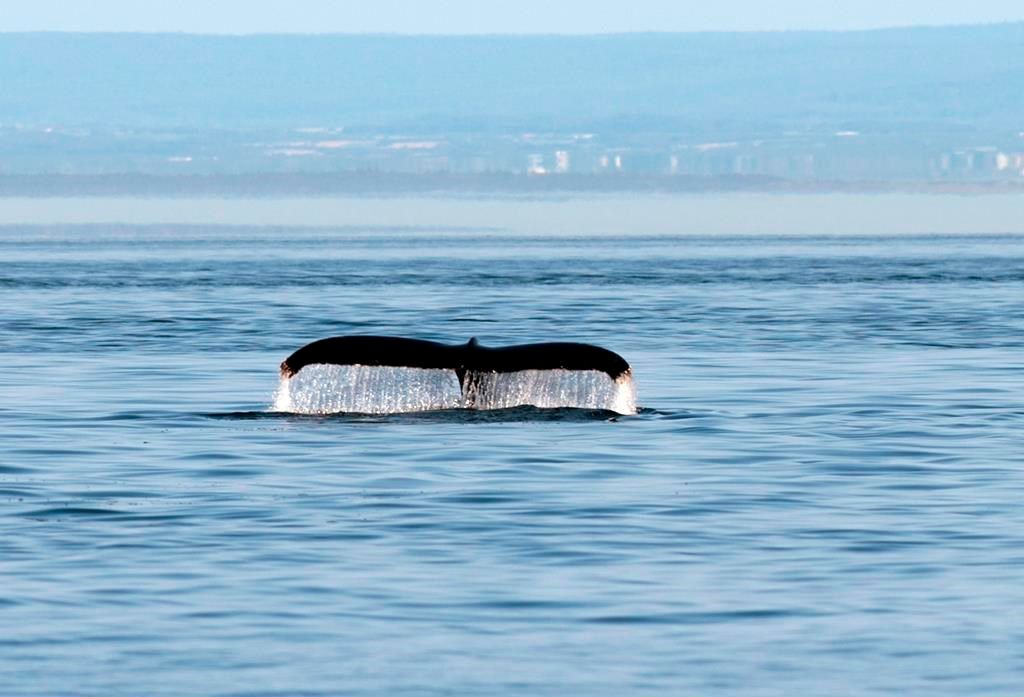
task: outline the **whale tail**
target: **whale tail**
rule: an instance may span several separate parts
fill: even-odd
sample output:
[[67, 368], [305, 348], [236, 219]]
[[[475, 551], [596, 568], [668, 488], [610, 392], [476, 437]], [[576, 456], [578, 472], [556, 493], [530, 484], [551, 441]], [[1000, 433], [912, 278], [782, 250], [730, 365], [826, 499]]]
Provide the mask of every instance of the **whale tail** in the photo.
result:
[[290, 378], [307, 365], [320, 364], [378, 366], [452, 370], [463, 375], [468, 372], [507, 373], [529, 370], [589, 370], [605, 373], [613, 381], [632, 373], [629, 364], [618, 354], [595, 345], [567, 342], [538, 343], [497, 348], [483, 347], [474, 336], [466, 344], [453, 346], [431, 341], [388, 336], [342, 336], [317, 340], [299, 349], [281, 363], [281, 374]]
[[497, 408], [524, 404], [611, 409], [623, 413], [633, 413], [635, 409], [631, 367], [621, 356], [609, 350], [589, 344], [566, 342], [541, 343], [492, 348], [481, 345], [475, 337], [464, 344], [452, 345], [410, 338], [379, 336], [341, 336], [318, 340], [300, 348], [282, 362], [280, 367], [282, 378], [292, 378], [309, 366], [338, 366], [365, 375], [365, 368], [384, 368], [377, 375], [393, 375], [396, 370], [441, 371], [457, 378], [461, 406], [476, 408]]

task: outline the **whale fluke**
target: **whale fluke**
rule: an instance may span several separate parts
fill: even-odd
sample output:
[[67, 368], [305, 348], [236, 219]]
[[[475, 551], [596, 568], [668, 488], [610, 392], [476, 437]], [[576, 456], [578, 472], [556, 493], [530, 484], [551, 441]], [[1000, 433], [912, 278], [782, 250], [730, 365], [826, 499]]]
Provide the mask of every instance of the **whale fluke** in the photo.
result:
[[621, 356], [609, 350], [589, 344], [565, 342], [541, 343], [492, 348], [483, 346], [474, 338], [465, 344], [451, 345], [416, 339], [381, 336], [340, 336], [315, 341], [295, 351], [280, 366], [282, 376], [291, 377], [308, 365], [319, 364], [378, 366], [452, 370], [458, 376], [460, 385], [465, 389], [466, 374], [507, 373], [531, 370], [597, 371], [607, 374], [611, 380], [618, 381], [632, 374], [630, 366]]

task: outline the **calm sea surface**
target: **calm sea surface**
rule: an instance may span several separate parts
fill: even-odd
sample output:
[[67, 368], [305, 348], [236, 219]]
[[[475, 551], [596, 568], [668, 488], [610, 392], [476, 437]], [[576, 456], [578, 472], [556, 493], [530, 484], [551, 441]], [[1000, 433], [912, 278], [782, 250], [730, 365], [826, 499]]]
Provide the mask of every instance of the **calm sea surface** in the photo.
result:
[[[1024, 677], [1024, 235], [681, 237], [635, 229], [597, 235], [569, 228], [506, 232], [496, 227], [28, 225], [0, 227], [0, 688], [3, 697], [148, 695], [1020, 695]], [[282, 358], [311, 339], [348, 333], [392, 334], [457, 343], [474, 336], [491, 345], [549, 340], [593, 341], [620, 353], [633, 364], [642, 412], [634, 417], [572, 410], [312, 417], [269, 413]]]

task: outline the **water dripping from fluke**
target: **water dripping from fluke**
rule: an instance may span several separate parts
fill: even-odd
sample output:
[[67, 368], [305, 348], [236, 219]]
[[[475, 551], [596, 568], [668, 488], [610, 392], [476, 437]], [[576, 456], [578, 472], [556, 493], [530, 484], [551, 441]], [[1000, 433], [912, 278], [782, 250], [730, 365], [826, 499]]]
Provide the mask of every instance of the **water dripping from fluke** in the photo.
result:
[[281, 382], [275, 395], [272, 411], [296, 414], [397, 414], [457, 409], [500, 410], [523, 406], [550, 409], [566, 408], [637, 414], [635, 386], [629, 364], [609, 350], [585, 344], [563, 343], [535, 344], [492, 349], [480, 346], [475, 339], [464, 345], [450, 346], [434, 342], [390, 337], [337, 337], [314, 342], [295, 352], [281, 364]]

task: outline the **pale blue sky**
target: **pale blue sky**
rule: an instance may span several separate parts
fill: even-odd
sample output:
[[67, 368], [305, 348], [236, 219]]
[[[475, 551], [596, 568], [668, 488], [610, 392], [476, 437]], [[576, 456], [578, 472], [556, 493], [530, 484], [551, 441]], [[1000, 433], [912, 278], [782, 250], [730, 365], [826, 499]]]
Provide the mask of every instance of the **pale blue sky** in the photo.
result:
[[857, 29], [895, 26], [965, 24], [1024, 20], [1024, 0], [848, 0], [839, 3], [826, 0], [704, 0], [696, 3], [683, 0], [433, 0], [361, 0], [357, 2], [342, 0], [174, 0], [170, 2], [140, 2], [136, 0], [94, 0], [90, 3], [64, 0], [10, 0], [0, 16], [0, 31], [177, 31], [207, 33], [297, 32], [471, 34], [484, 33], [594, 33], [648, 31], [708, 31], [822, 29]]

